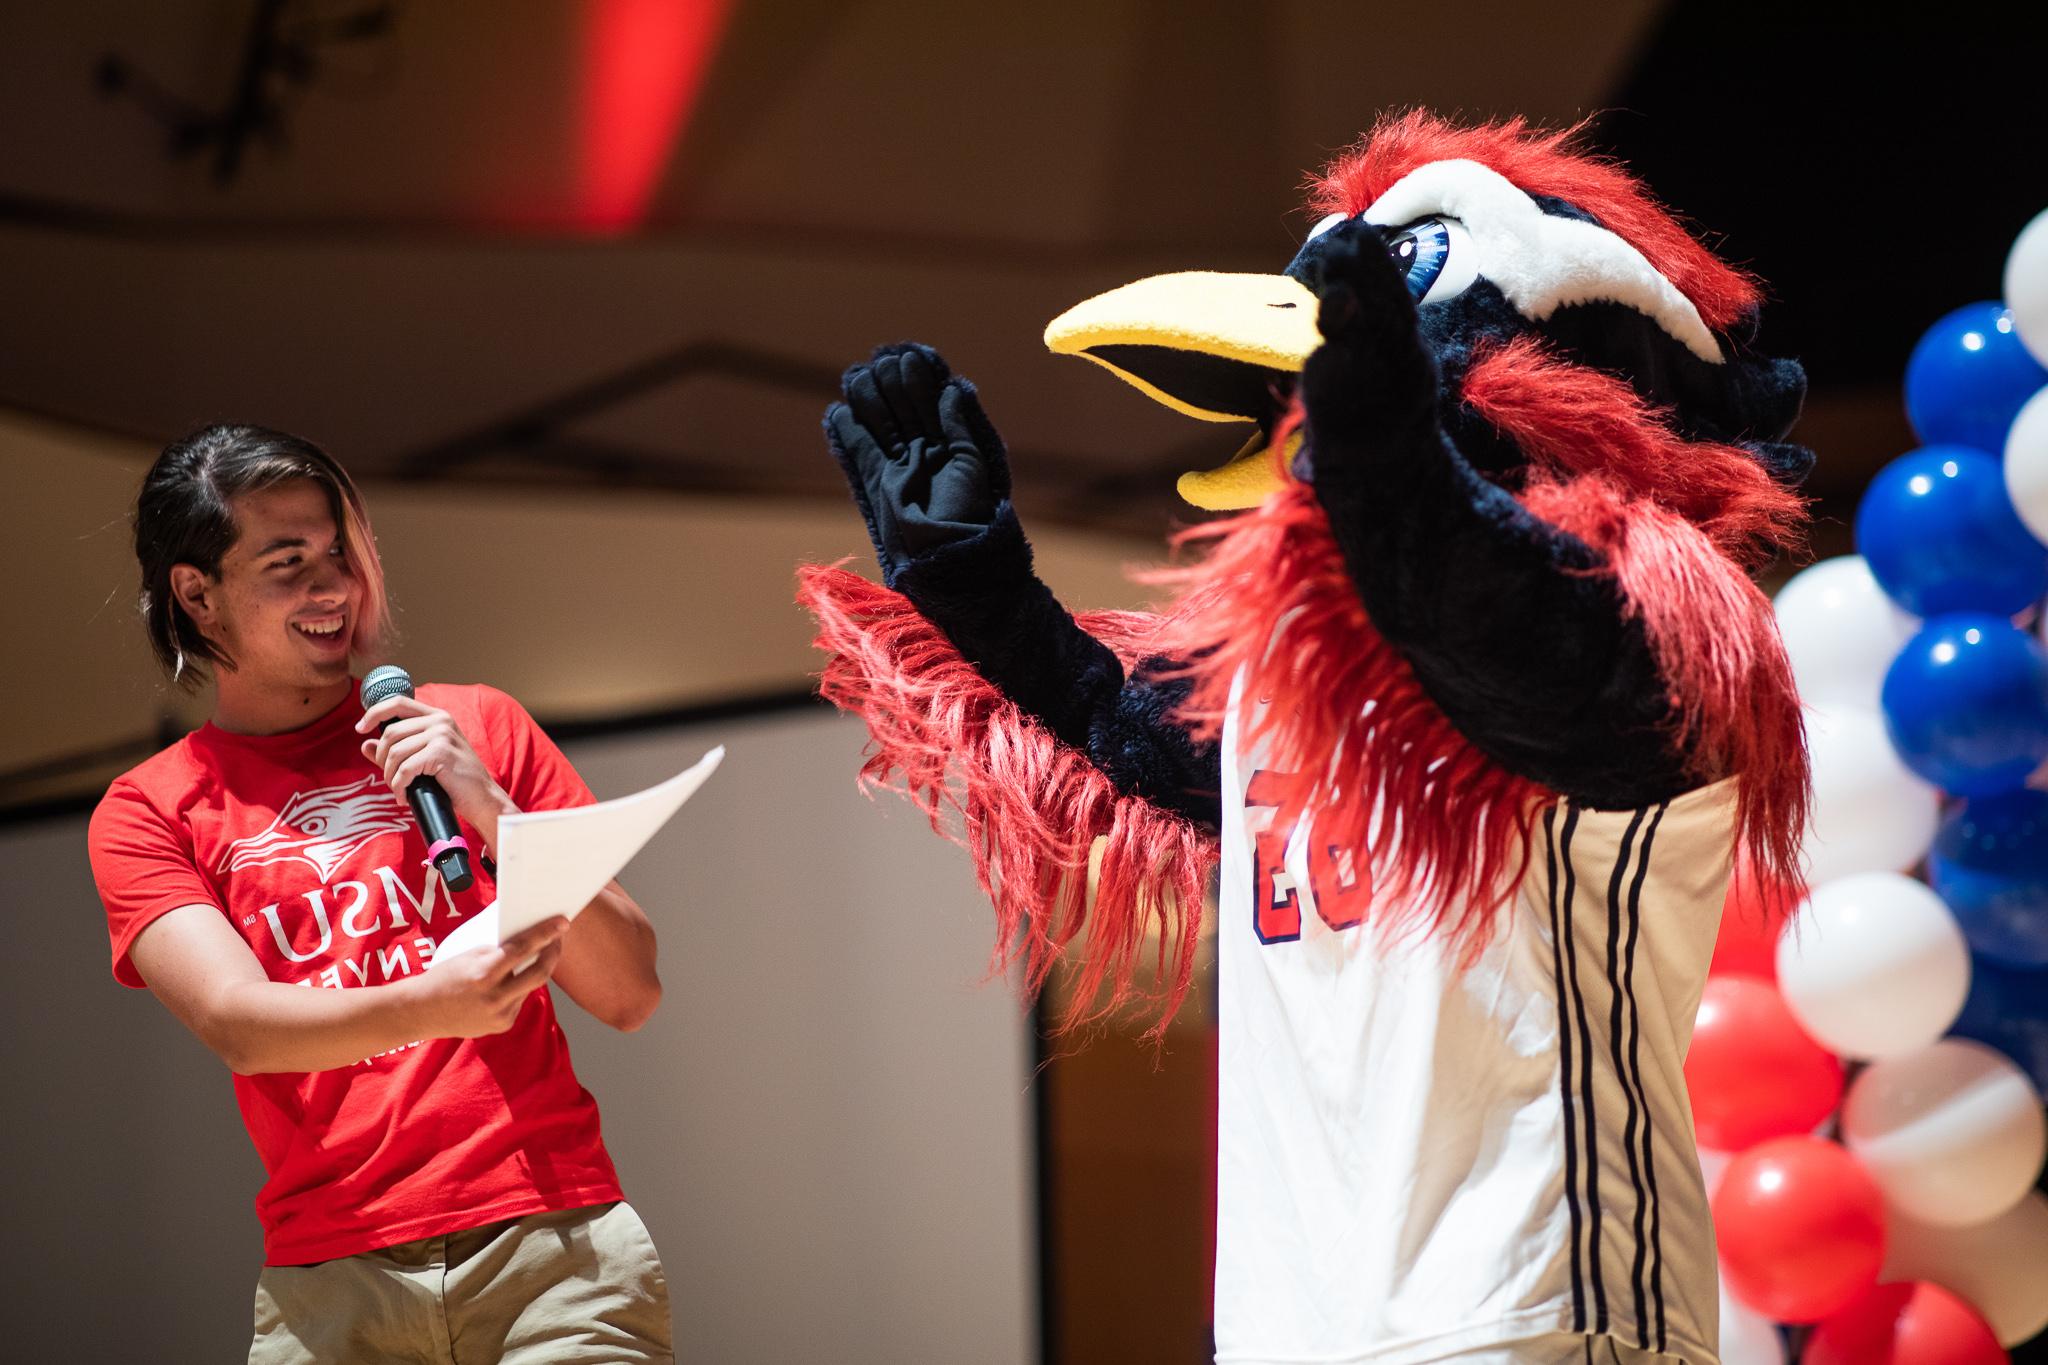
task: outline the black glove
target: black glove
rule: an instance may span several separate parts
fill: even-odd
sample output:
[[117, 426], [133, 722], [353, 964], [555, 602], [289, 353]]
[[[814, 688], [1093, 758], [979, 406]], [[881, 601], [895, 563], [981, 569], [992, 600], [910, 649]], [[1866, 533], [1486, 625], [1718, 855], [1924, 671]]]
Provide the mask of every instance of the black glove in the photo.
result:
[[1312, 463], [1319, 434], [1331, 448], [1359, 438], [1386, 437], [1389, 428], [1434, 415], [1438, 383], [1436, 366], [1418, 331], [1417, 305], [1407, 285], [1405, 268], [1389, 254], [1383, 232], [1372, 225], [1354, 220], [1332, 228], [1327, 242], [1304, 271], [1303, 282], [1319, 296], [1318, 327], [1325, 341], [1305, 362], [1301, 392], [1310, 437], [1302, 453]]
[[983, 413], [973, 385], [952, 374], [943, 358], [928, 346], [904, 343], [878, 348], [869, 362], [849, 368], [841, 381], [845, 402], [830, 406], [823, 420], [829, 447], [842, 468], [865, 519], [887, 584], [912, 560], [942, 546], [969, 539], [985, 531], [1010, 493], [1010, 476], [1003, 443]]

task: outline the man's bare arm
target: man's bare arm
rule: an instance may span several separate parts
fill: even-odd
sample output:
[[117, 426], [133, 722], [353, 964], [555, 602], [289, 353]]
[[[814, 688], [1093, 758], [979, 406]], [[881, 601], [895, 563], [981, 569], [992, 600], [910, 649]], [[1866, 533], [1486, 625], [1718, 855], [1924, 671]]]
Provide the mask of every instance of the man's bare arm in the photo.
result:
[[[505, 944], [460, 954], [434, 970], [380, 985], [342, 989], [308, 988], [269, 980], [257, 958], [213, 905], [197, 904], [176, 908], [152, 922], [135, 940], [129, 956], [151, 990], [181, 1022], [238, 1074], [331, 1070], [424, 1038], [484, 1036], [509, 1028], [528, 994], [547, 980], [560, 959], [566, 922], [558, 918], [536, 925]], [[530, 956], [536, 959], [522, 971], [513, 970]]]

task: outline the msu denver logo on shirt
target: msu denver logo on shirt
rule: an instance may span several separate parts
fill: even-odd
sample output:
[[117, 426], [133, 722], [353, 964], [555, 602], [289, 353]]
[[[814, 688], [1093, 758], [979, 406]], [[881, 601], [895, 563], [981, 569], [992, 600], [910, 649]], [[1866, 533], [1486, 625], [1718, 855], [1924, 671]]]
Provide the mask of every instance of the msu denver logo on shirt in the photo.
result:
[[406, 831], [410, 819], [404, 803], [374, 774], [358, 781], [295, 794], [264, 832], [229, 844], [219, 869], [223, 873], [260, 865], [297, 859], [311, 865], [325, 882], [359, 848], [381, 833]]

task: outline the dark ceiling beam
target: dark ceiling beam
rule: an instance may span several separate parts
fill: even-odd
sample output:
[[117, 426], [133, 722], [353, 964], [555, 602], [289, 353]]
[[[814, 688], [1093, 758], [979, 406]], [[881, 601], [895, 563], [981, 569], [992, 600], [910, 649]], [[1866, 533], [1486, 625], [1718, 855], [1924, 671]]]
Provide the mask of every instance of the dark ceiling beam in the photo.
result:
[[441, 478], [482, 459], [523, 453], [563, 439], [571, 425], [598, 417], [650, 394], [708, 376], [723, 376], [771, 389], [793, 391], [817, 397], [822, 407], [836, 391], [841, 371], [793, 356], [716, 341], [690, 341], [440, 441], [399, 454], [388, 465], [388, 475], [402, 479]]

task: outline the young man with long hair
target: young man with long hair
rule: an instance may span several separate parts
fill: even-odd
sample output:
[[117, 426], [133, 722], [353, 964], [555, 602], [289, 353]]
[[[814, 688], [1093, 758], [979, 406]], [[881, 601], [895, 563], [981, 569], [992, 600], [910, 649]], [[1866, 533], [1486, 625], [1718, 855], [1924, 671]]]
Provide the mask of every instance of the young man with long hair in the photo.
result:
[[[513, 698], [486, 686], [432, 686], [364, 708], [351, 659], [376, 659], [388, 646], [389, 605], [364, 503], [343, 468], [311, 442], [260, 427], [212, 425], [166, 448], [145, 479], [134, 515], [142, 610], [155, 654], [180, 686], [213, 681], [210, 722], [113, 782], [90, 822], [90, 858], [108, 918], [116, 979], [149, 990], [232, 1069], [237, 1100], [268, 1177], [255, 1203], [266, 1234], [250, 1361], [671, 1361], [666, 1279], [644, 1225], [625, 1202], [600, 1134], [597, 1106], [574, 1076], [548, 982], [614, 1028], [637, 1029], [659, 1003], [654, 934], [641, 908], [613, 882], [572, 923], [559, 918], [428, 969], [438, 941], [495, 897], [490, 850], [503, 814], [589, 803], [593, 797], [562, 754]], [[441, 783], [479, 863], [473, 887], [457, 894], [425, 863], [426, 846], [402, 794], [421, 775]]]

